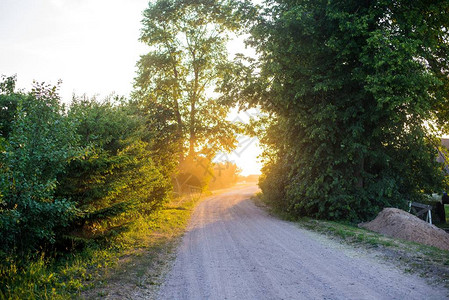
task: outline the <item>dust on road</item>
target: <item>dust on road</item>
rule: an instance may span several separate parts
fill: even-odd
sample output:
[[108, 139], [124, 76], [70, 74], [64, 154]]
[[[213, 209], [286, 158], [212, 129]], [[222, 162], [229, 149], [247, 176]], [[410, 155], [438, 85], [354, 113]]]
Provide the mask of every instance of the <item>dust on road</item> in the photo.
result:
[[412, 274], [405, 274], [393, 266], [377, 261], [371, 257], [362, 255], [349, 255], [344, 251], [325, 242], [323, 237], [315, 238], [310, 232], [298, 227], [293, 223], [279, 220], [270, 216], [251, 201], [250, 197], [257, 191], [257, 187], [246, 187], [206, 199], [197, 206], [179, 249], [173, 267], [159, 293], [159, 299], [447, 299], [447, 290], [429, 286], [425, 280]]

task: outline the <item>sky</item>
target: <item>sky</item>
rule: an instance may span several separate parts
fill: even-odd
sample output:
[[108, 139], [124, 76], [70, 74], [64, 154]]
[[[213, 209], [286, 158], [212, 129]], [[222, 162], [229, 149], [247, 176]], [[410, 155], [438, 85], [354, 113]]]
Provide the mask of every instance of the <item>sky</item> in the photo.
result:
[[33, 80], [56, 84], [59, 78], [63, 81], [60, 92], [64, 102], [70, 102], [73, 93], [105, 96], [113, 92], [126, 96], [132, 88], [132, 81], [135, 76], [135, 66], [140, 54], [145, 53], [145, 45], [138, 42], [140, 28], [141, 14], [147, 4], [147, 0], [0, 0], [0, 73], [6, 75], [17, 74], [19, 87], [29, 88]]
[[[147, 6], [149, 0], [0, 0], [0, 75], [12, 76], [17, 73], [17, 88], [30, 90], [33, 81], [55, 84], [61, 79], [60, 95], [63, 102], [70, 103], [73, 94], [78, 95], [96, 96], [100, 99], [113, 93], [126, 96], [132, 91], [132, 83], [136, 73], [136, 63], [140, 56], [146, 52], [147, 47], [138, 41], [141, 27], [142, 13]], [[219, 159], [226, 158], [237, 163], [242, 170], [242, 175], [259, 174], [261, 165], [256, 160], [261, 151], [256, 140], [243, 137], [239, 148], [231, 154], [221, 155]], [[244, 52], [241, 41], [237, 40], [230, 44], [229, 49], [231, 53]], [[234, 113], [229, 118], [247, 121], [248, 113]]]

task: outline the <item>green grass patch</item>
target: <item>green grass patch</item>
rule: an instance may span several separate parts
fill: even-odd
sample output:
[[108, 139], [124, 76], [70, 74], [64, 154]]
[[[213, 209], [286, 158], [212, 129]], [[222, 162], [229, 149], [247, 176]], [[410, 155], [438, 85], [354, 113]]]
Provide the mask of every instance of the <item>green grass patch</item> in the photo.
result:
[[398, 247], [399, 243], [397, 240], [360, 228], [355, 225], [348, 223], [310, 219], [305, 218], [298, 221], [299, 224], [303, 227], [309, 229], [328, 235], [334, 236], [339, 238], [350, 244], [363, 244], [366, 246], [379, 247], [377, 246], [394, 247], [392, 248]]

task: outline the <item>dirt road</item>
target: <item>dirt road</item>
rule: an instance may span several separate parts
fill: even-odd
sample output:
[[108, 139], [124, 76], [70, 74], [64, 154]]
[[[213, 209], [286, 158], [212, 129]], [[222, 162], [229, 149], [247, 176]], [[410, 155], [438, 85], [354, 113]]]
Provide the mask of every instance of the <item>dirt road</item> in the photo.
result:
[[411, 274], [405, 274], [391, 265], [337, 243], [317, 234], [301, 229], [294, 224], [276, 219], [268, 215], [248, 198], [257, 191], [257, 187], [246, 187], [206, 199], [196, 208], [187, 232], [182, 241], [173, 267], [159, 293], [159, 299], [447, 299], [447, 291], [441, 288], [432, 288], [423, 279]]

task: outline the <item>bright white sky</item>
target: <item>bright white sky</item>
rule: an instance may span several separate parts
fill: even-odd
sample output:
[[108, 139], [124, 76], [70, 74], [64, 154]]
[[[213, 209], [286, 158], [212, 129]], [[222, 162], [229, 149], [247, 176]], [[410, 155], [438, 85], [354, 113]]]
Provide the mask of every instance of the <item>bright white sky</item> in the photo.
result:
[[[63, 82], [60, 92], [63, 101], [69, 103], [73, 94], [104, 97], [114, 92], [120, 95], [128, 96], [132, 89], [132, 84], [136, 69], [135, 65], [140, 56], [148, 49], [138, 41], [141, 26], [142, 12], [147, 6], [148, 0], [0, 0], [0, 75], [9, 75], [17, 74], [17, 87], [29, 90], [33, 80], [56, 84], [60, 78]], [[260, 151], [256, 141], [252, 141], [249, 146], [245, 144], [228, 157], [243, 169], [242, 175], [260, 174], [260, 165], [256, 158]], [[231, 45], [230, 52], [244, 51], [238, 42]], [[246, 115], [240, 115], [244, 120]]]
[[29, 89], [33, 80], [42, 81], [54, 84], [62, 78], [61, 96], [65, 102], [69, 102], [73, 93], [104, 96], [114, 92], [126, 96], [132, 88], [132, 81], [135, 75], [135, 66], [140, 54], [145, 53], [145, 45], [138, 42], [141, 14], [149, 1], [146, 0], [0, 0], [0, 73], [6, 75], [18, 74], [18, 86]]

